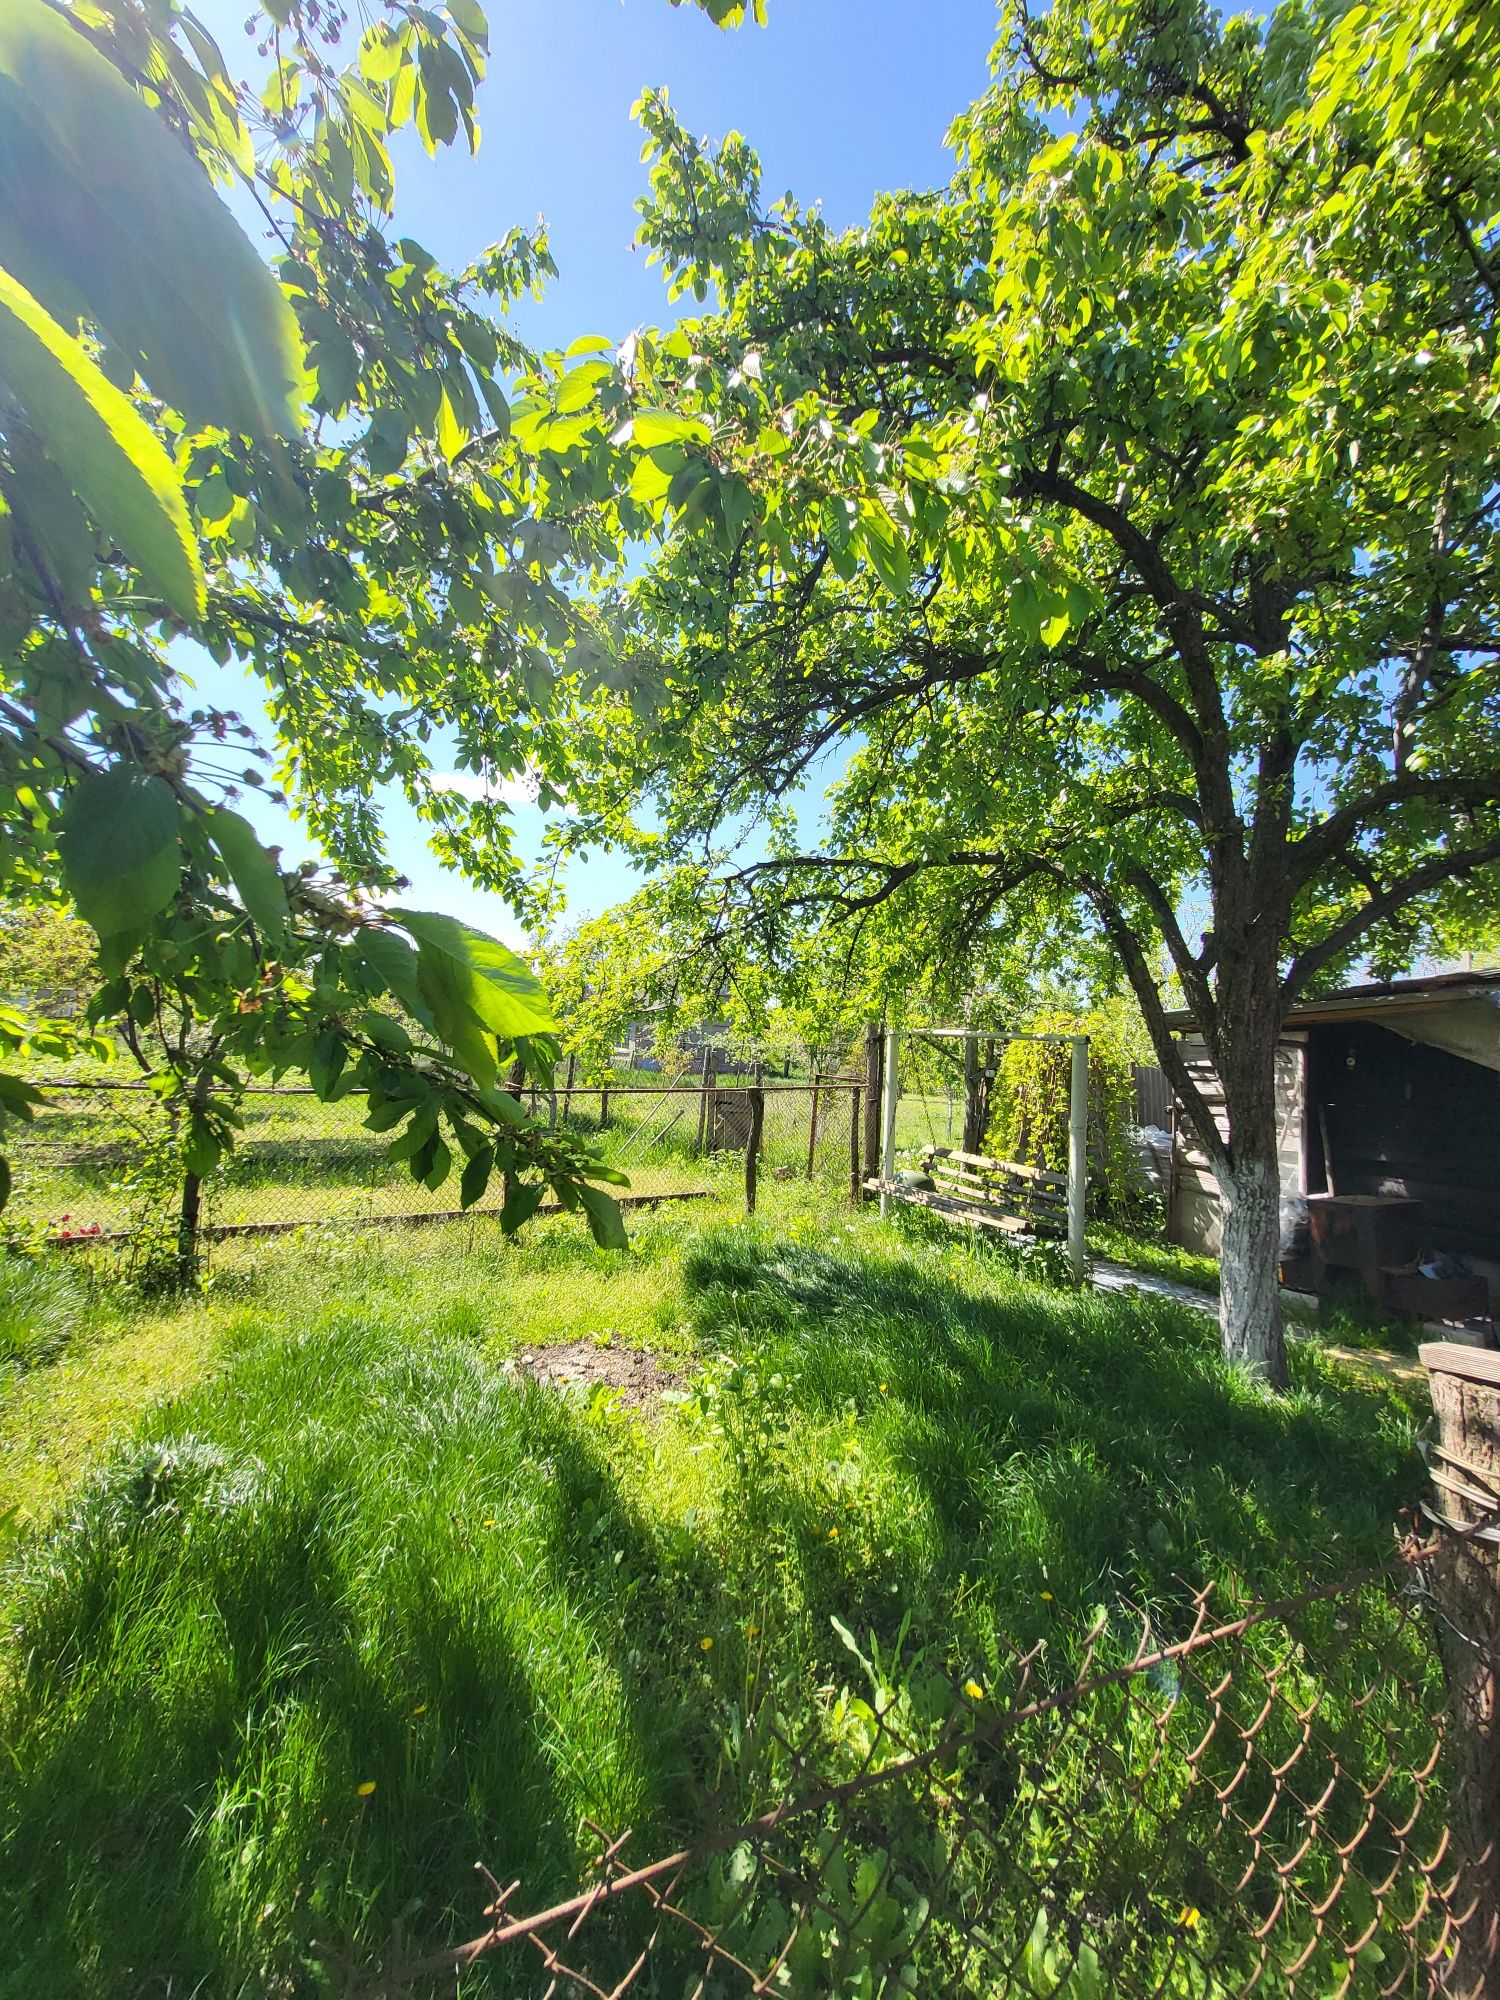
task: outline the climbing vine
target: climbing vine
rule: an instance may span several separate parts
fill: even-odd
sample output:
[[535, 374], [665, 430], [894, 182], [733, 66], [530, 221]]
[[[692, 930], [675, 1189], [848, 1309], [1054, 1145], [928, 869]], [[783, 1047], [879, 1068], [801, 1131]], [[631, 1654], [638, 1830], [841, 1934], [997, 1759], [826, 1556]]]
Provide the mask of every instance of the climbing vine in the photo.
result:
[[[1089, 1036], [1088, 1176], [1090, 1213], [1116, 1221], [1144, 1221], [1154, 1200], [1140, 1168], [1132, 1130], [1136, 1117], [1131, 1026], [1118, 1009], [1102, 1008], [1077, 1015], [1053, 1010], [1038, 1016], [1029, 1027], [1031, 1035]], [[986, 1148], [996, 1155], [1056, 1172], [1067, 1173], [1071, 1059], [1068, 1043], [1016, 1039], [1003, 1045], [993, 1089]]]

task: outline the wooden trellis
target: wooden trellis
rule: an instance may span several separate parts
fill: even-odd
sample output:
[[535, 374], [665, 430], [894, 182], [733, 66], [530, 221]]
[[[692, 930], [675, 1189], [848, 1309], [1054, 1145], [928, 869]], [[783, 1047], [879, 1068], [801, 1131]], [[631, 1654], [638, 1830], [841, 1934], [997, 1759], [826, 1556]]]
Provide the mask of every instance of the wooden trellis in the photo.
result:
[[927, 1028], [886, 1033], [881, 1167], [878, 1185], [882, 1215], [888, 1215], [894, 1199], [912, 1202], [966, 1224], [1017, 1233], [1065, 1233], [1073, 1275], [1080, 1281], [1085, 1274], [1088, 1087], [1088, 1037], [1083, 1035], [985, 1035], [983, 1039], [1002, 1042], [1027, 1041], [1069, 1047], [1071, 1055], [1069, 1114], [1069, 1157], [1066, 1177], [963, 1149], [929, 1146], [921, 1158], [934, 1184], [932, 1191], [905, 1187], [897, 1182], [895, 1165], [897, 1108], [900, 1092], [898, 1061], [903, 1032], [908, 1038], [958, 1040], [964, 1043], [966, 1076], [977, 1072], [980, 1030]]

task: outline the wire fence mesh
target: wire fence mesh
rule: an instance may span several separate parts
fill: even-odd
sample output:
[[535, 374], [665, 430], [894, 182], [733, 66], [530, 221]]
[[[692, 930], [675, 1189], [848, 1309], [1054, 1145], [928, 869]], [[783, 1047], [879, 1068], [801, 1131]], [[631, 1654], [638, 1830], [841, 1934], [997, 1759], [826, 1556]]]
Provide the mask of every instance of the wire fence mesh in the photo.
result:
[[[366, 1129], [362, 1096], [324, 1102], [307, 1085], [249, 1089], [238, 1102], [243, 1124], [236, 1145], [204, 1188], [204, 1232], [289, 1228], [307, 1224], [369, 1224], [451, 1214], [458, 1206], [457, 1177], [431, 1192], [388, 1156], [389, 1136]], [[8, 1212], [11, 1221], [66, 1241], [140, 1232], [163, 1203], [163, 1176], [150, 1165], [172, 1138], [172, 1111], [157, 1093], [139, 1084], [61, 1082], [49, 1085], [33, 1124], [17, 1128], [12, 1141], [14, 1188]], [[588, 1139], [605, 1163], [629, 1175], [628, 1196], [653, 1199], [736, 1185], [743, 1178], [753, 1085], [634, 1085], [527, 1091], [530, 1106], [543, 1121], [565, 1123]], [[851, 1177], [851, 1134], [857, 1134], [857, 1087], [841, 1078], [812, 1084], [765, 1084], [757, 1163], [762, 1177], [804, 1175], [847, 1186]], [[504, 1190], [496, 1175], [478, 1212], [498, 1209]]]
[[1128, 1632], [1115, 1616], [1014, 1655], [1003, 1683], [954, 1692], [948, 1680], [858, 1657], [852, 1686], [827, 1693], [814, 1726], [792, 1733], [770, 1709], [745, 1719], [762, 1798], [672, 1853], [642, 1858], [600, 1830], [594, 1875], [573, 1898], [528, 1910], [521, 1884], [494, 1881], [484, 1927], [462, 1946], [417, 1960], [394, 1955], [379, 1978], [350, 1981], [356, 1993], [425, 1991], [486, 1959], [506, 1995], [841, 1996], [955, 1995], [998, 2000], [1229, 2000], [1229, 1996], [1489, 1996], [1497, 1990], [1496, 1551], [1482, 1541], [1412, 1542], [1384, 1569], [1235, 1612], [1206, 1591], [1139, 1615]]

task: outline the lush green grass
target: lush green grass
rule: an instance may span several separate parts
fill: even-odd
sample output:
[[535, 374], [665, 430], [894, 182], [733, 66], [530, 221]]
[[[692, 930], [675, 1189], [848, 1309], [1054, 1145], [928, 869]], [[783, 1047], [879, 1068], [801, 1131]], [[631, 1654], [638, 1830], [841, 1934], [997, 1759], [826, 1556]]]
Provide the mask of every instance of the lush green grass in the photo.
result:
[[[1346, 1288], [1315, 1303], [1297, 1308], [1297, 1318], [1316, 1319], [1316, 1338], [1323, 1346], [1353, 1348], [1379, 1353], [1414, 1354], [1426, 1334], [1419, 1320], [1387, 1311], [1370, 1302], [1352, 1281]], [[1218, 1296], [1220, 1266], [1215, 1258], [1104, 1223], [1094, 1223], [1088, 1231], [1091, 1252], [1147, 1273]]]
[[[1224, 1371], [1211, 1324], [1173, 1305], [1041, 1291], [978, 1246], [872, 1220], [774, 1183], [765, 1223], [678, 1211], [641, 1222], [627, 1257], [599, 1254], [572, 1223], [551, 1224], [508, 1251], [481, 1225], [402, 1240], [326, 1237], [253, 1265], [225, 1260], [209, 1304], [113, 1325], [100, 1347], [69, 1350], [74, 1370], [131, 1339], [160, 1352], [169, 1393], [15, 1552], [3, 1589], [9, 1638], [0, 1707], [7, 1776], [0, 1794], [0, 1996], [241, 1995], [322, 1991], [321, 1938], [369, 1962], [399, 1919], [411, 1939], [443, 1942], [474, 1928], [476, 1857], [537, 1900], [575, 1885], [586, 1849], [580, 1819], [638, 1829], [637, 1852], [754, 1798], [765, 1778], [742, 1724], [767, 1702], [800, 1727], [851, 1671], [832, 1619], [889, 1653], [898, 1641], [953, 1680], [1003, 1678], [1007, 1642], [1048, 1641], [1063, 1672], [1075, 1620], [1130, 1599], [1171, 1631], [1199, 1583], [1265, 1592], [1378, 1555], [1418, 1474], [1405, 1406], [1300, 1352], [1295, 1394], [1275, 1404]], [[657, 1350], [691, 1382], [684, 1399], [647, 1418], [518, 1382], [503, 1363], [519, 1346], [604, 1332]], [[181, 1388], [187, 1350], [203, 1379]], [[475, 1988], [513, 1995], [514, 1975]]]
[[[243, 1100], [244, 1126], [236, 1145], [204, 1190], [205, 1216], [212, 1225], [321, 1221], [456, 1209], [457, 1177], [434, 1192], [413, 1181], [405, 1164], [387, 1159], [388, 1136], [367, 1131], [357, 1097], [323, 1104], [309, 1092], [253, 1090]], [[110, 1231], [136, 1227], [154, 1198], [131, 1178], [150, 1135], [159, 1125], [142, 1093], [98, 1090], [50, 1098], [15, 1146], [16, 1184], [9, 1215], [34, 1225]], [[607, 1122], [600, 1127], [601, 1093], [577, 1091], [564, 1122], [596, 1145], [602, 1159], [628, 1174], [633, 1192], [651, 1194], [732, 1182], [743, 1176], [743, 1154], [726, 1150], [706, 1158], [698, 1149], [700, 1098], [690, 1090], [667, 1094], [638, 1077], [634, 1086], [610, 1092]], [[786, 1089], [773, 1080], [767, 1087], [761, 1158], [761, 1176], [806, 1170], [812, 1097], [806, 1088]], [[847, 1186], [851, 1105], [848, 1090], [822, 1093], [814, 1164], [820, 1177], [832, 1187]], [[898, 1138], [913, 1147], [944, 1129], [945, 1107], [909, 1097], [902, 1101]], [[174, 1191], [170, 1187], [155, 1194], [157, 1207], [171, 1208]], [[503, 1199], [498, 1179], [485, 1199], [492, 1208]]]
[[1217, 1295], [1219, 1288], [1219, 1267], [1217, 1259], [1168, 1242], [1101, 1222], [1090, 1223], [1088, 1238], [1091, 1252], [1141, 1271]]

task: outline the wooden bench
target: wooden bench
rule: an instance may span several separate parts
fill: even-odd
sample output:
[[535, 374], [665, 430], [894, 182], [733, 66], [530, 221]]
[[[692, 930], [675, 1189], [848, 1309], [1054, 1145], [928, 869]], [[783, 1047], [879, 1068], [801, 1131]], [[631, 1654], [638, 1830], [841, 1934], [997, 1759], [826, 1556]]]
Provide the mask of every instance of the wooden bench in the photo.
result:
[[946, 1147], [928, 1146], [921, 1155], [923, 1168], [934, 1181], [936, 1191], [948, 1199], [990, 1212], [1000, 1224], [1040, 1235], [1065, 1235], [1067, 1226], [1067, 1183], [1064, 1175], [1037, 1167]]
[[[1067, 1178], [1047, 1170], [947, 1147], [929, 1146], [920, 1154], [922, 1170], [934, 1182], [931, 1190], [901, 1186], [894, 1190], [897, 1199], [922, 1206], [958, 1221], [1011, 1234], [1062, 1238], [1067, 1232]], [[879, 1193], [879, 1181], [866, 1183], [867, 1192]]]

